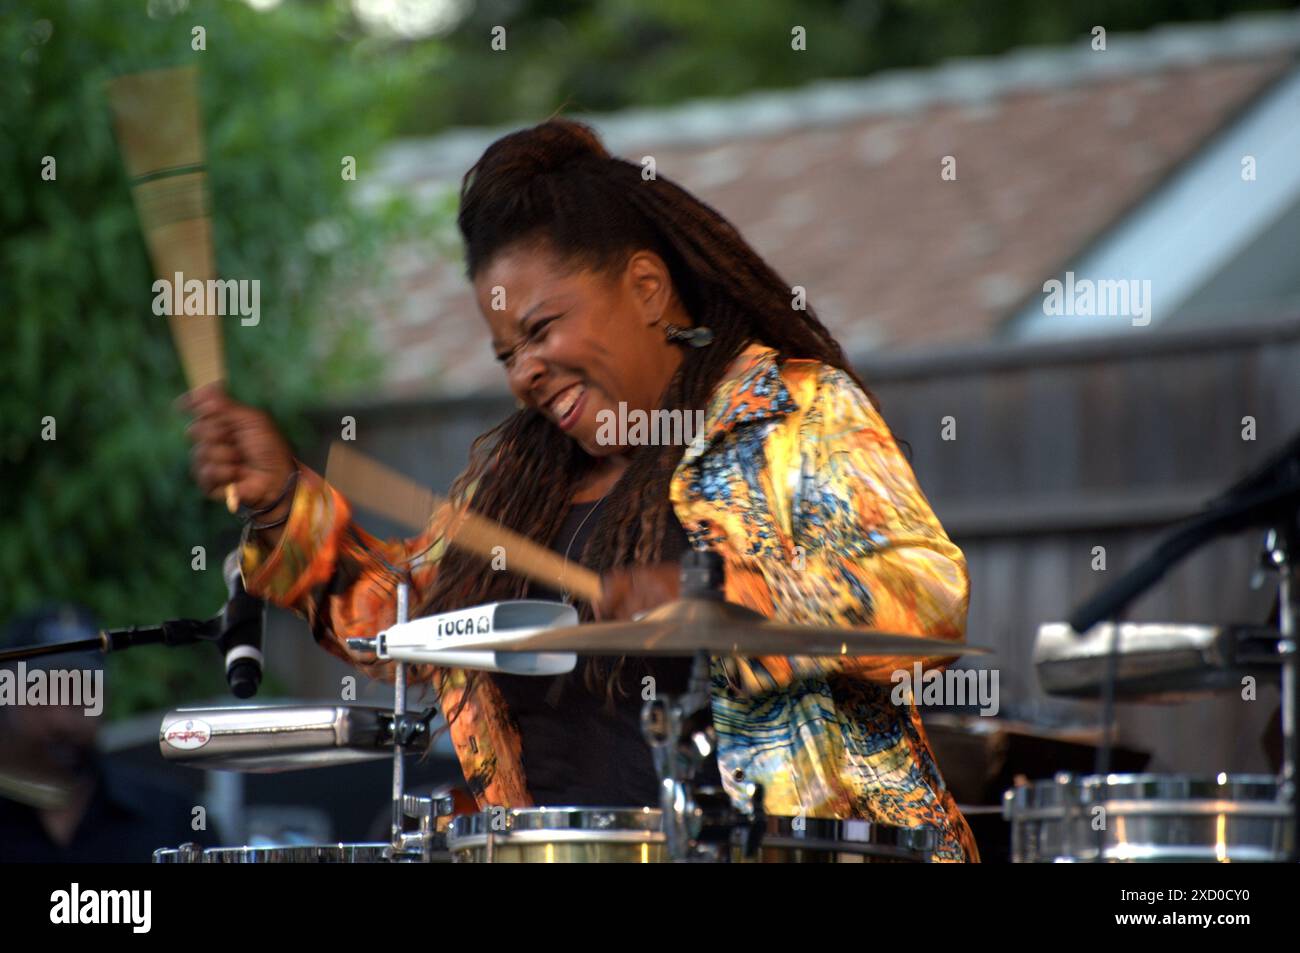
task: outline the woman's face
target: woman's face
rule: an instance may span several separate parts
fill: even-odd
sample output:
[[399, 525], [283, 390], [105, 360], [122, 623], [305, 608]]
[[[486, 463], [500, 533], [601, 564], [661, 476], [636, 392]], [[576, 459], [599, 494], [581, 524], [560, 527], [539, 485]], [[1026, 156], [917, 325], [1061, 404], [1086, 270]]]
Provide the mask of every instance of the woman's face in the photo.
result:
[[690, 324], [673, 292], [669, 271], [660, 257], [651, 251], [634, 252], [621, 272], [607, 277], [586, 269], [568, 269], [543, 245], [517, 245], [501, 250], [473, 281], [479, 308], [490, 328], [494, 350], [505, 371], [511, 392], [525, 405], [537, 410], [590, 454], [601, 458], [628, 449], [602, 438], [619, 431], [618, 426], [601, 429], [604, 411], [611, 411], [617, 421], [619, 409], [653, 411], [681, 361], [680, 349], [666, 341], [663, 330], [665, 323]]

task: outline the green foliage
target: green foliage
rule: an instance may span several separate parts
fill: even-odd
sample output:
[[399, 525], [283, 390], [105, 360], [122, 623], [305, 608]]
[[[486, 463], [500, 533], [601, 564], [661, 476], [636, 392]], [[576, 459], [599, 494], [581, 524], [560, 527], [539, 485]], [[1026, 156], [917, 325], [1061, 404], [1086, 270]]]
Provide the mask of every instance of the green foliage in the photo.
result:
[[[998, 54], [1020, 46], [1088, 41], [1094, 25], [1103, 25], [1110, 34], [1144, 30], [1161, 23], [1218, 20], [1235, 13], [1295, 7], [1293, 0], [1044, 0], [658, 0], [479, 0], [451, 33], [436, 40], [442, 55], [431, 63], [435, 80], [425, 88], [436, 92], [414, 99], [403, 126], [409, 133], [429, 132], [448, 124], [474, 125], [537, 120], [562, 107], [568, 112], [611, 111], [632, 106], [669, 104], [697, 97], [728, 97], [758, 89], [782, 89], [824, 79], [859, 77], [882, 69], [926, 67], [954, 57]], [[490, 51], [491, 32], [496, 25], [506, 27], [507, 51]], [[792, 30], [797, 24], [806, 30], [806, 51], [791, 49]]]
[[[130, 71], [190, 64], [199, 66], [220, 274], [261, 281], [261, 324], [225, 323], [231, 393], [270, 410], [294, 440], [307, 438], [306, 409], [374, 380], [378, 370], [352, 290], [383, 291], [382, 251], [396, 237], [418, 235], [443, 255], [455, 251], [442, 236], [455, 209], [448, 198], [422, 214], [397, 201], [362, 211], [351, 191], [362, 186], [376, 148], [396, 132], [424, 135], [450, 125], [534, 121], [557, 110], [596, 111], [777, 88], [1043, 43], [1084, 42], [1095, 23], [1115, 33], [1172, 21], [1211, 20], [1246, 10], [1295, 6], [1284, 0], [1108, 0], [777, 0], [705, 3], [690, 0], [467, 0], [467, 16], [446, 36], [401, 42], [365, 33], [346, 0], [287, 0], [264, 14], [237, 0], [33, 0], [0, 18], [0, 56], [7, 65], [0, 121], [0, 305], [0, 623], [39, 602], [84, 602], [109, 626], [212, 613], [223, 599], [219, 561], [236, 536], [221, 506], [201, 499], [188, 478], [183, 418], [171, 404], [185, 386], [163, 318], [153, 316], [150, 268], [111, 128], [104, 81]], [[205, 653], [144, 650], [115, 659], [110, 704], [115, 715], [217, 691], [220, 674]], [[359, 182], [340, 178], [343, 156], [357, 158]], [[490, 50], [491, 30], [507, 27], [507, 51]], [[807, 29], [807, 52], [790, 49], [794, 25]], [[206, 547], [208, 570], [191, 570], [192, 547]], [[57, 159], [57, 180], [41, 180], [43, 157]], [[204, 27], [206, 50], [192, 49], [193, 27]], [[56, 441], [40, 437], [46, 417], [55, 419]]]
[[[0, 470], [4, 490], [0, 521], [0, 627], [16, 613], [50, 600], [83, 602], [109, 627], [212, 614], [224, 598], [219, 564], [236, 537], [234, 522], [219, 504], [203, 500], [189, 477], [184, 417], [172, 405], [185, 386], [164, 318], [151, 313], [153, 278], [111, 126], [104, 82], [123, 72], [191, 64], [198, 66], [211, 183], [217, 264], [222, 277], [261, 281], [261, 324], [244, 328], [236, 316], [223, 321], [232, 394], [272, 412], [292, 439], [305, 439], [307, 406], [375, 379], [379, 365], [368, 347], [364, 318], [338, 289], [383, 286], [379, 249], [396, 233], [419, 225], [413, 213], [396, 204], [363, 212], [352, 199], [376, 146], [386, 137], [431, 49], [400, 51], [347, 41], [350, 18], [340, 5], [293, 4], [266, 16], [240, 3], [59, 0], [36, 3], [0, 19], [0, 57], [8, 65], [0, 124], [0, 416]], [[110, 710], [115, 715], [166, 705], [220, 688], [220, 673], [207, 649], [142, 649], [112, 660]], [[342, 180], [341, 158], [356, 156], [359, 182]], [[191, 569], [194, 546], [206, 547], [207, 571]], [[206, 29], [206, 51], [191, 49], [191, 28]], [[58, 161], [55, 181], [40, 178], [45, 155]], [[57, 439], [42, 440], [43, 419], [53, 417]]]

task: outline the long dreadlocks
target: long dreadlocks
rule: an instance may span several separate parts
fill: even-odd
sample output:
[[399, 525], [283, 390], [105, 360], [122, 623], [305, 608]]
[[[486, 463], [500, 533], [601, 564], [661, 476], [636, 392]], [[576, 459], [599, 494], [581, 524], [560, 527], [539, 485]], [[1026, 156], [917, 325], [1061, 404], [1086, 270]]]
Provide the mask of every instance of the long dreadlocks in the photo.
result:
[[[557, 118], [503, 137], [491, 144], [462, 180], [458, 223], [466, 248], [466, 273], [471, 282], [498, 253], [511, 246], [542, 245], [567, 266], [586, 268], [607, 276], [619, 273], [634, 250], [651, 249], [666, 262], [676, 292], [693, 322], [713, 329], [711, 346], [685, 349], [682, 363], [663, 396], [662, 407], [703, 410], [732, 360], [752, 341], [775, 348], [782, 358], [808, 358], [842, 369], [862, 386], [839, 345], [812, 311], [791, 308], [791, 290], [721, 214], [663, 176], [644, 177], [640, 165], [611, 156], [591, 129], [582, 123]], [[468, 467], [452, 486], [452, 498], [472, 497], [475, 510], [536, 541], [549, 543], [563, 524], [571, 498], [595, 461], [538, 412], [526, 408], [479, 437], [472, 446]], [[628, 469], [613, 489], [592, 533], [586, 560], [598, 571], [658, 561], [668, 525], [670, 479], [684, 452], [683, 446], [641, 446], [631, 450]], [[485, 559], [453, 549], [447, 552], [419, 611], [423, 614], [523, 596], [527, 582], [512, 574], [492, 571]], [[621, 663], [612, 670], [605, 689], [611, 698]], [[588, 685], [598, 678], [598, 666], [588, 665]], [[592, 619], [590, 606], [581, 606], [581, 617]]]

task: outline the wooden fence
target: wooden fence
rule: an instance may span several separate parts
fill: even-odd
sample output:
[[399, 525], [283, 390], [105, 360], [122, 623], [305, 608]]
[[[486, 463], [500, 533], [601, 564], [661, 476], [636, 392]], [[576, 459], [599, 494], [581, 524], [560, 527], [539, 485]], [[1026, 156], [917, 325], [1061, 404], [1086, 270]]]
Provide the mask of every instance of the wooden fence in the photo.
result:
[[[970, 664], [999, 669], [1002, 711], [1054, 723], [1095, 720], [1095, 706], [1044, 697], [1029, 659], [1038, 623], [1063, 619], [1072, 606], [1142, 557], [1170, 524], [1189, 515], [1300, 428], [1300, 317], [1282, 320], [1216, 329], [1143, 329], [1103, 339], [1027, 345], [987, 344], [939, 353], [885, 355], [859, 365], [896, 436], [910, 444], [915, 474], [941, 520], [966, 554], [973, 587], [967, 640], [996, 649], [996, 656]], [[357, 448], [438, 489], [444, 489], [462, 466], [471, 439], [511, 411], [511, 400], [504, 397], [448, 401], [352, 402], [319, 414], [322, 444], [337, 436], [344, 414], [357, 418]], [[1153, 771], [1265, 770], [1259, 739], [1277, 706], [1277, 691], [1267, 686], [1254, 702], [1231, 697], [1164, 706], [1123, 704], [1119, 710], [1121, 741], [1153, 752]], [[1131, 609], [1132, 619], [1206, 622], [1263, 620], [1272, 604], [1275, 581], [1250, 589], [1262, 535], [1250, 534], [1221, 541], [1192, 557]], [[271, 663], [303, 695], [335, 694], [347, 669], [313, 647], [300, 622], [279, 617]], [[1105, 571], [1093, 569], [1095, 547], [1104, 547]], [[379, 520], [363, 520], [373, 532], [390, 530]], [[320, 447], [308, 462], [321, 463]]]

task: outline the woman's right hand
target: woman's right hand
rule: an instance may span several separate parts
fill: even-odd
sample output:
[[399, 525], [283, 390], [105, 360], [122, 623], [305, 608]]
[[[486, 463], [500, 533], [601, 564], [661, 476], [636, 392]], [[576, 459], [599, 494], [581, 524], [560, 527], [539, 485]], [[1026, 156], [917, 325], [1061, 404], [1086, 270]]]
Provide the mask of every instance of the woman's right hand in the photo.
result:
[[[297, 464], [290, 447], [267, 414], [230, 399], [219, 384], [212, 384], [186, 394], [179, 404], [195, 417], [186, 432], [192, 443], [191, 468], [196, 483], [211, 499], [225, 499], [227, 486], [233, 485], [242, 505], [253, 510], [262, 509], [271, 504], [282, 494]], [[273, 522], [288, 514], [293, 494], [288, 494], [275, 510], [258, 516], [258, 522]]]

